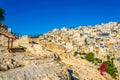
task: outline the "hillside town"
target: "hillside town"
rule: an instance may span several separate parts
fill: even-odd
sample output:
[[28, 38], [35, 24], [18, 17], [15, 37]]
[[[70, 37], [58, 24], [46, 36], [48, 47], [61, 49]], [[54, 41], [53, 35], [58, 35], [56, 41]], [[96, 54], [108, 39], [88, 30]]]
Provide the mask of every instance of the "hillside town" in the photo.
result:
[[[109, 22], [109, 23], [92, 26], [80, 26], [76, 28], [66, 28], [58, 29], [56, 28], [49, 32], [45, 34], [39, 36], [35, 38], [33, 36], [32, 38], [26, 35], [22, 37], [14, 38], [14, 35], [10, 34], [10, 32], [7, 33], [6, 27], [4, 30], [6, 30], [4, 34], [3, 27], [0, 27], [0, 62], [0, 80], [120, 80], [120, 23], [118, 22]], [[99, 70], [97, 69], [99, 68], [101, 64], [95, 64], [95, 61], [93, 62], [90, 61], [85, 59], [83, 55], [80, 55], [74, 56], [75, 52], [83, 53], [86, 55], [92, 53], [93, 53], [95, 58], [103, 60], [102, 61], [102, 62], [106, 61], [108, 59], [108, 55], [111, 59], [113, 59], [115, 70], [117, 69], [117, 74], [110, 76], [112, 75], [104, 71], [104, 75], [101, 75]], [[8, 47], [8, 43], [11, 41], [8, 41], [9, 37], [11, 38], [12, 36], [13, 40], [11, 48]], [[5, 35], [8, 35], [7, 38]]]
[[38, 43], [41, 42], [41, 43], [50, 42], [51, 44], [55, 44], [59, 46], [65, 53], [73, 54], [76, 51], [80, 52], [85, 53], [93, 52], [95, 56], [96, 57], [102, 59], [103, 61], [108, 58], [107, 57], [107, 56], [111, 56], [110, 57], [115, 59], [115, 61], [114, 61], [116, 66], [119, 70], [119, 74], [120, 72], [120, 67], [119, 69], [120, 65], [119, 66], [120, 62], [120, 23], [116, 22], [110, 22], [106, 24], [101, 23], [103, 24], [99, 25], [91, 26], [80, 26], [77, 28], [73, 28], [69, 29], [65, 28], [65, 27], [59, 30], [58, 28], [57, 30], [57, 28], [52, 31], [51, 31], [46, 34], [43, 34], [45, 35], [39, 37], [40, 39]]
[[60, 44], [63, 48], [64, 46], [64, 51], [68, 53], [72, 53], [76, 51], [83, 52], [94, 52], [96, 56], [97, 57], [101, 57], [101, 58], [105, 56], [103, 55], [108, 55], [113, 56], [117, 55], [118, 58], [120, 47], [120, 23], [116, 22], [110, 22], [110, 23], [98, 25], [92, 26], [81, 26], [77, 28], [70, 28], [72, 29], [63, 28], [59, 30], [58, 29], [54, 29], [54, 30], [47, 33], [48, 34], [44, 34], [44, 35], [39, 37], [39, 42], [48, 42], [48, 41], [54, 44], [56, 44], [60, 46]]

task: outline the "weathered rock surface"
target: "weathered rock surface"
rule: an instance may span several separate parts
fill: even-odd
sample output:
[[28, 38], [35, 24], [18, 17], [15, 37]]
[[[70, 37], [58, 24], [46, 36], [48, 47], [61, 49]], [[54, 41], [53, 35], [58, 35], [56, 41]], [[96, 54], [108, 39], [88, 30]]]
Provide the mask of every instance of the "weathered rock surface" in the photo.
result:
[[[82, 51], [84, 52], [90, 45], [88, 47], [84, 47], [84, 38], [86, 38], [88, 32], [84, 28], [72, 29], [62, 28], [61, 30], [55, 29], [53, 31], [43, 35], [36, 39], [31, 39], [27, 36], [24, 36], [19, 39], [15, 40], [14, 41], [14, 47], [22, 47], [26, 48], [26, 52], [20, 53], [21, 52], [12, 53], [11, 51], [11, 53], [7, 51], [7, 38], [3, 36], [0, 36], [0, 80], [114, 80], [110, 75], [106, 73], [102, 76], [101, 74], [100, 76], [100, 71], [98, 69], [99, 66], [97, 66], [89, 62], [84, 59], [81, 59], [79, 56], [75, 57], [72, 54], [73, 52], [78, 51]], [[117, 65], [118, 72], [120, 73], [119, 63], [118, 61], [114, 63]], [[90, 40], [93, 41], [93, 45], [97, 43], [95, 43], [95, 40]], [[91, 52], [93, 47], [91, 48]], [[82, 34], [85, 33], [85, 35]], [[94, 36], [96, 34], [95, 32]], [[88, 52], [90, 51], [89, 49]], [[120, 79], [120, 74], [119, 77]]]
[[6, 72], [0, 72], [0, 80], [52, 80], [50, 79], [55, 80], [69, 80], [69, 75], [66, 69], [62, 69], [62, 68], [59, 64], [52, 62], [54, 63], [51, 63], [47, 62], [49, 63], [44, 63], [44, 64], [40, 62], [38, 63], [40, 64], [35, 65], [37, 64], [31, 64], [24, 67], [19, 68], [15, 69], [12, 69]]

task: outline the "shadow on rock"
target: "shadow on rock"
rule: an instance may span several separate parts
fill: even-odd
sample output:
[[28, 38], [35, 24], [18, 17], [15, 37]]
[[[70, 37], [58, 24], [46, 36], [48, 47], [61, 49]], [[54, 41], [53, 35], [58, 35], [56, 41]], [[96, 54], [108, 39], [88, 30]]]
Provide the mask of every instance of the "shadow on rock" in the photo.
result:
[[68, 68], [68, 72], [70, 76], [71, 80], [79, 80], [71, 74], [73, 74], [73, 71], [69, 69]]

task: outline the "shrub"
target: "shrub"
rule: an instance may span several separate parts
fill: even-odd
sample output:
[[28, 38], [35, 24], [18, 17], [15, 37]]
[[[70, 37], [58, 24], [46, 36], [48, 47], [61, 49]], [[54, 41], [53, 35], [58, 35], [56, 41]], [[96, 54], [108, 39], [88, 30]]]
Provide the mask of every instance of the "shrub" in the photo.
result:
[[91, 62], [94, 62], [94, 53], [91, 52], [89, 53], [85, 56], [85, 59]]
[[49, 40], [49, 42], [52, 42], [52, 40]]
[[[100, 63], [104, 64], [103, 63], [107, 65], [105, 68], [105, 71], [109, 74], [114, 78], [116, 79], [118, 75], [117, 75], [118, 73], [117, 69], [114, 65], [113, 60], [115, 58], [110, 58], [110, 56], [107, 56], [107, 61], [102, 62], [102, 60], [98, 58], [94, 58], [94, 53], [91, 52], [87, 54], [88, 53], [81, 53], [76, 51], [75, 53], [74, 51], [74, 56], [78, 55], [78, 54], [84, 57], [85, 57], [86, 61], [87, 60], [90, 62], [98, 61], [96, 62]], [[83, 58], [83, 59], [84, 59], [84, 58]]]
[[107, 55], [107, 60], [110, 61], [110, 56]]
[[113, 61], [113, 59], [109, 60], [102, 62], [105, 63], [107, 65], [105, 69], [105, 71], [109, 74], [114, 78], [116, 79], [118, 75], [116, 74], [118, 73], [117, 68], [115, 68]]
[[77, 56], [79, 53], [80, 55], [80, 53], [76, 51], [75, 53], [74, 51], [74, 56]]
[[81, 55], [87, 55], [87, 53], [83, 53], [85, 52], [81, 53], [79, 54]]
[[102, 60], [98, 58], [93, 59], [99, 63], [102, 63]]
[[88, 42], [87, 38], [84, 39], [85, 44], [89, 43]]

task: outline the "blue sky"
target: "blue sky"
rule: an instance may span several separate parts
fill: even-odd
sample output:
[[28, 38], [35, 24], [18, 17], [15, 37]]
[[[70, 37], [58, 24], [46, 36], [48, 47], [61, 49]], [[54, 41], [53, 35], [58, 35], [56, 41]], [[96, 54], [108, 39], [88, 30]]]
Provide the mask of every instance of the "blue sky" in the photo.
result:
[[120, 0], [0, 0], [0, 7], [4, 9], [6, 14], [5, 15], [5, 21], [2, 22], [4, 23], [10, 27], [11, 27], [13, 32], [19, 33], [22, 35], [24, 34], [31, 35], [45, 33], [55, 28], [59, 28], [66, 27], [68, 28], [73, 27], [77, 27], [81, 25], [93, 25], [97, 24], [106, 23], [111, 21], [115, 21], [120, 22]]

